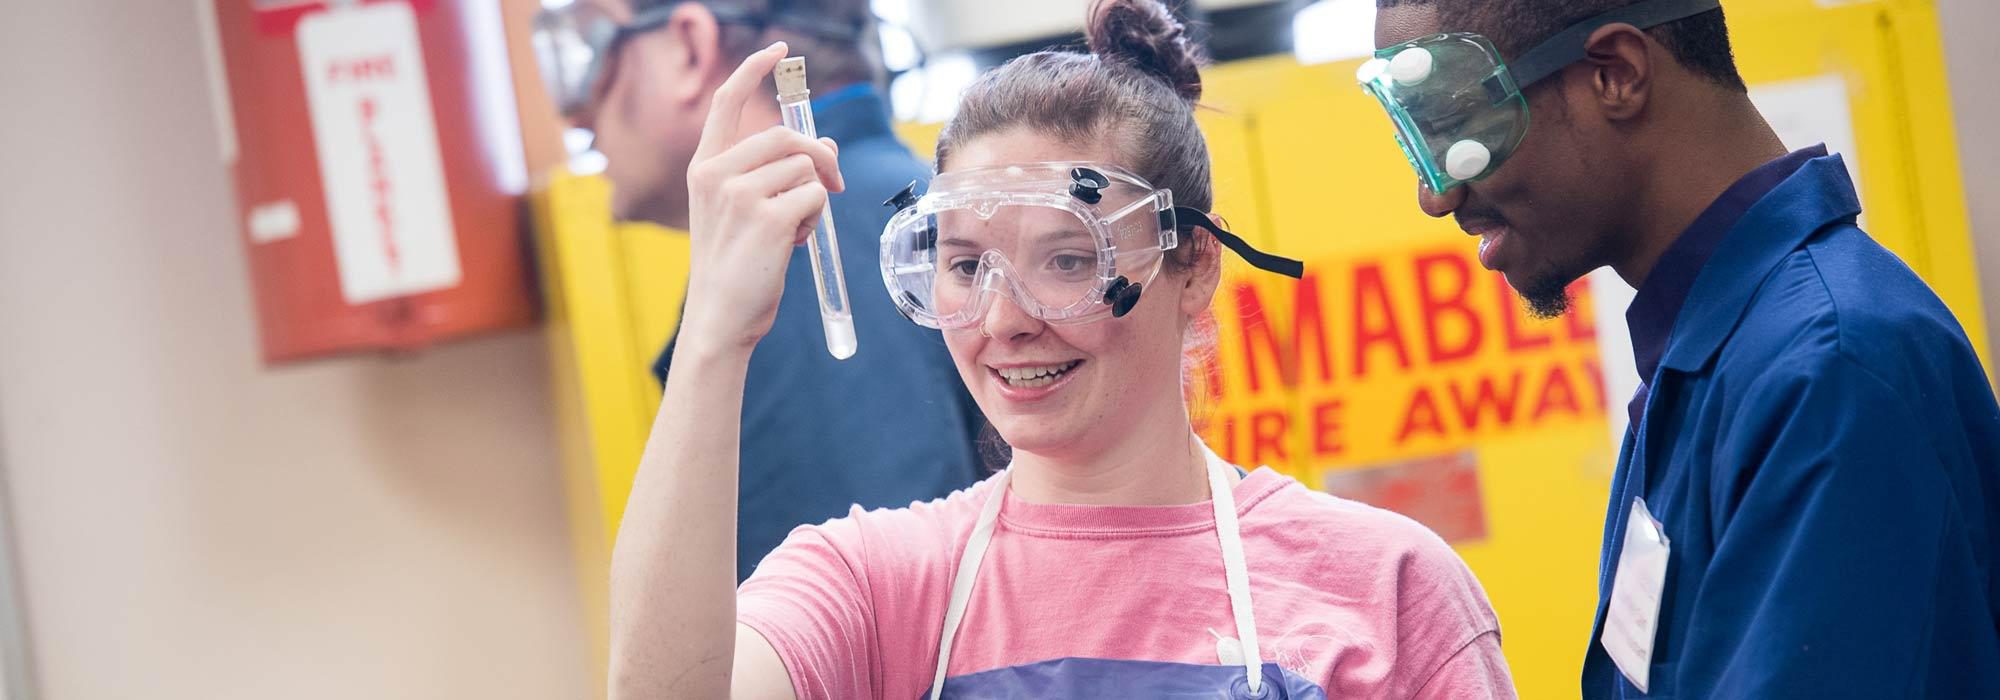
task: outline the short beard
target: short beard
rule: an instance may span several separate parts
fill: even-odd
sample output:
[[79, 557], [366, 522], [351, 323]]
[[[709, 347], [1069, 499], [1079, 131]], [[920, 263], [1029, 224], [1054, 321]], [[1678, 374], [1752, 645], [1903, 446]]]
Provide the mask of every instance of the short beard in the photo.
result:
[[1573, 299], [1569, 291], [1569, 284], [1561, 281], [1559, 276], [1551, 275], [1530, 281], [1526, 287], [1518, 290], [1532, 316], [1538, 319], [1547, 320], [1558, 318], [1572, 311]]

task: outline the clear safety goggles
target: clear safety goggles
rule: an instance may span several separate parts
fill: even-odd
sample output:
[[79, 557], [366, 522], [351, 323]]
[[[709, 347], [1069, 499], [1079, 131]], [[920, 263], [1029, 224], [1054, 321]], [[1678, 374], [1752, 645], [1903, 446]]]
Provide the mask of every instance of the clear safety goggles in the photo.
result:
[[1432, 192], [1443, 193], [1464, 183], [1480, 180], [1496, 171], [1524, 140], [1531, 122], [1524, 90], [1584, 58], [1584, 44], [1592, 33], [1610, 24], [1628, 24], [1643, 30], [1718, 9], [1721, 0], [1652, 0], [1615, 9], [1573, 25], [1533, 48], [1509, 65], [1491, 41], [1477, 34], [1451, 33], [1432, 35], [1382, 49], [1356, 71], [1361, 88], [1378, 100], [1394, 124], [1398, 143], [1423, 184]]
[[914, 184], [885, 204], [898, 209], [882, 233], [880, 259], [886, 289], [902, 313], [920, 326], [953, 330], [976, 325], [996, 298], [1004, 295], [1028, 315], [1056, 324], [1081, 323], [1128, 314], [1161, 269], [1167, 252], [1181, 245], [1183, 231], [1202, 227], [1255, 267], [1297, 278], [1303, 274], [1302, 263], [1260, 252], [1236, 236], [1213, 225], [1205, 212], [1173, 205], [1172, 192], [1153, 188], [1139, 177], [1114, 166], [1088, 163], [1040, 163], [956, 171], [936, 177], [923, 197], [914, 195]]
[[[612, 14], [604, 5], [588, 0], [571, 0], [555, 7], [547, 1], [535, 20], [533, 38], [540, 72], [549, 95], [565, 117], [574, 117], [587, 111], [597, 101], [609, 70], [623, 44], [633, 37], [665, 26], [678, 6], [691, 0], [669, 2], [646, 9], [625, 20]], [[868, 29], [812, 13], [809, 2], [799, 2], [803, 7], [792, 9], [786, 1], [773, 2], [769, 16], [760, 16], [745, 8], [721, 3], [702, 3], [720, 23], [764, 29], [776, 27], [836, 42], [853, 42]]]

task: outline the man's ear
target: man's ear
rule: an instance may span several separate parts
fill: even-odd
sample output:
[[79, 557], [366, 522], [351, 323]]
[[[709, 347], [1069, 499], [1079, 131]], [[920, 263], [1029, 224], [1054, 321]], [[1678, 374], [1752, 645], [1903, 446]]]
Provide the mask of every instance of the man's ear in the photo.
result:
[[655, 75], [672, 75], [675, 79], [654, 81], [676, 102], [693, 103], [705, 100], [735, 66], [726, 64], [721, 45], [721, 27], [713, 12], [698, 2], [684, 2], [676, 8], [646, 53], [646, 59], [659, 61], [666, 70], [651, 73]]
[[1586, 40], [1584, 64], [1591, 69], [1589, 89], [1605, 119], [1612, 122], [1622, 122], [1642, 116], [1647, 109], [1657, 64], [1652, 50], [1654, 43], [1646, 33], [1628, 24], [1611, 24], [1597, 30]]
[[[1195, 247], [1194, 266], [1180, 290], [1180, 309], [1190, 317], [1197, 318], [1210, 311], [1220, 284], [1223, 250], [1221, 244], [1209, 234], [1198, 229], [1191, 229], [1186, 233], [1184, 244]], [[1228, 230], [1221, 218], [1209, 213], [1211, 225]], [[1196, 246], [1193, 241], [1207, 238], [1206, 244]]]

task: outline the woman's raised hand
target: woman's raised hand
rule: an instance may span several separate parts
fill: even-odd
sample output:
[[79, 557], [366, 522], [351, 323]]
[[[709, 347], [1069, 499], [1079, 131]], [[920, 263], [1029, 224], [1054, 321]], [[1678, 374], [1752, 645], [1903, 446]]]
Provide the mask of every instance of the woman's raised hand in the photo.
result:
[[785, 271], [794, 247], [810, 236], [831, 191], [841, 191], [845, 184], [838, 170], [835, 145], [828, 139], [815, 140], [777, 124], [762, 130], [744, 129], [741, 118], [749, 99], [766, 96], [759, 86], [788, 51], [781, 41], [746, 58], [714, 94], [703, 133], [688, 170], [691, 250], [690, 281], [680, 343], [704, 343], [717, 350], [749, 350], [770, 331], [783, 289]]

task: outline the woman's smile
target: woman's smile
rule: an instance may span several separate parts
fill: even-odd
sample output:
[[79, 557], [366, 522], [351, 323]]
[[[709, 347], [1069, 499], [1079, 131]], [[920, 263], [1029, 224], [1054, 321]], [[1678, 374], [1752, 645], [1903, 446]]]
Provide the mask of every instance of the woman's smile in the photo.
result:
[[1016, 402], [1033, 402], [1049, 397], [1073, 381], [1085, 363], [1082, 359], [1060, 362], [1007, 363], [987, 365], [988, 373], [1003, 398]]

